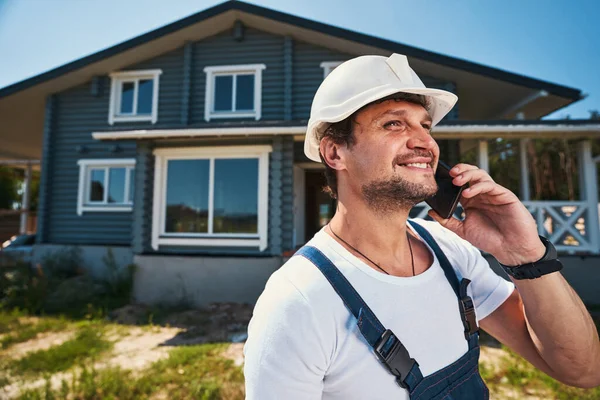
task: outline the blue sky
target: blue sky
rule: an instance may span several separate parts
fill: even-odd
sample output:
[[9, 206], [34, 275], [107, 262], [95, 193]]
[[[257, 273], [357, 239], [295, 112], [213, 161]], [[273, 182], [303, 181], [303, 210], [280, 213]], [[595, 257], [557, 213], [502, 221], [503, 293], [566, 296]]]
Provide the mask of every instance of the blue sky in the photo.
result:
[[[549, 116], [558, 119], [568, 114], [573, 118], [588, 118], [590, 109], [600, 109], [600, 0], [509, 0], [495, 1], [465, 0], [294, 0], [258, 0], [249, 2], [311, 19], [410, 45], [579, 89], [588, 94], [588, 98]], [[4, 87], [172, 22], [221, 2], [204, 0], [0, 0], [0, 87]]]

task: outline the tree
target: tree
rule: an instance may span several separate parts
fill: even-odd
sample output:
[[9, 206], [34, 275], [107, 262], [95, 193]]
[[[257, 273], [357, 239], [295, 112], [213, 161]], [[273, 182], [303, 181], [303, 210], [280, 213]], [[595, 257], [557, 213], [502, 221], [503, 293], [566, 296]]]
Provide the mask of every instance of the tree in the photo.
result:
[[18, 176], [14, 169], [6, 167], [0, 167], [0, 209], [13, 209], [14, 205], [19, 199], [18, 190], [20, 186], [20, 181]]

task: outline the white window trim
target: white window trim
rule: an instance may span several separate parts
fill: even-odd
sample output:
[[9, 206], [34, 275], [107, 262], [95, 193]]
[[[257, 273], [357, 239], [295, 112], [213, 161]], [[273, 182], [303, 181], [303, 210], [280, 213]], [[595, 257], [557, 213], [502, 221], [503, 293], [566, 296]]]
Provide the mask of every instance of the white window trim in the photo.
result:
[[331, 62], [323, 62], [319, 65], [323, 70], [323, 79], [325, 79], [331, 72], [334, 69], [338, 66], [344, 62], [342, 61], [333, 61]]
[[[149, 70], [127, 71], [111, 73], [111, 87], [108, 122], [111, 126], [116, 122], [136, 122], [149, 121], [153, 124], [157, 123], [158, 111], [159, 81], [159, 77], [162, 73], [162, 69], [153, 69]], [[139, 82], [140, 79], [153, 79], [152, 110], [151, 115], [119, 115], [118, 110], [120, 109], [121, 91], [121, 83], [125, 81], [132, 81]], [[133, 109], [136, 110], [137, 106], [137, 88], [133, 97], [134, 104]]]
[[[273, 150], [271, 145], [258, 145], [256, 146], [230, 146], [186, 148], [163, 148], [154, 150], [155, 160], [152, 230], [152, 248], [157, 251], [160, 245], [204, 246], [258, 247], [260, 251], [264, 251], [268, 244], [268, 209], [269, 167], [269, 153]], [[197, 159], [200, 158], [209, 158], [212, 164], [215, 158], [258, 158], [259, 162], [258, 181], [258, 234], [213, 234], [203, 237], [199, 234], [187, 233], [165, 233], [165, 213], [167, 178], [166, 168], [168, 160], [179, 159]], [[209, 224], [212, 224], [212, 197], [213, 185], [211, 176], [209, 186]]]
[[[215, 66], [205, 67], [204, 71], [206, 75], [205, 106], [205, 119], [208, 123], [211, 119], [236, 118], [249, 118], [253, 117], [257, 120], [261, 119], [262, 105], [262, 71], [267, 68], [265, 64], [248, 64], [246, 65], [235, 65]], [[213, 111], [214, 107], [213, 103], [215, 86], [215, 77], [218, 75], [229, 75], [248, 74], [250, 73], [254, 74], [254, 111], [248, 112], [249, 111], [239, 112], [234, 111], [230, 112], [217, 112]], [[232, 100], [235, 105], [235, 84], [236, 80], [234, 80], [233, 94], [234, 96]]]
[[[82, 159], [78, 161], [79, 169], [79, 178], [77, 208], [77, 215], [81, 216], [85, 212], [127, 212], [132, 211], [133, 201], [132, 194], [129, 193], [130, 185], [136, 162], [132, 157], [125, 159]], [[131, 201], [126, 203], [107, 203], [106, 201], [90, 203], [88, 199], [89, 192], [88, 187], [88, 178], [90, 169], [96, 168], [98, 169], [105, 168], [105, 180], [108, 180], [108, 169], [111, 167], [121, 167], [126, 168], [124, 195], [126, 200], [131, 197]], [[105, 198], [108, 192], [108, 187], [105, 187]]]

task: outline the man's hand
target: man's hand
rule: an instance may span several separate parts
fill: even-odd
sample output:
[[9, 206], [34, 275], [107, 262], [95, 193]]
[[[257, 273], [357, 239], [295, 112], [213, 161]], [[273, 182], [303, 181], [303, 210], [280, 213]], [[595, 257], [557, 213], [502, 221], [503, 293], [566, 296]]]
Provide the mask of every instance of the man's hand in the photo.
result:
[[538, 236], [536, 223], [530, 213], [514, 193], [493, 181], [487, 172], [475, 166], [464, 164], [458, 164], [449, 171], [455, 185], [460, 186], [469, 183], [469, 187], [464, 190], [460, 201], [465, 212], [465, 219], [461, 221], [455, 218], [443, 219], [431, 209], [429, 215], [442, 225], [452, 231], [478, 248], [494, 256], [500, 263], [511, 266], [515, 266], [539, 260], [545, 254], [545, 247]]
[[[588, 388], [600, 385], [600, 347], [596, 328], [582, 301], [559, 273], [546, 275], [534, 280], [512, 280], [518, 288], [506, 302], [490, 315], [481, 321], [481, 327], [549, 375], [569, 385]], [[527, 209], [512, 192], [494, 182], [486, 172], [471, 165], [459, 164], [449, 171], [455, 185], [461, 186], [468, 182], [471, 186], [464, 191], [461, 200], [466, 216], [464, 222], [454, 218], [443, 219], [433, 211], [429, 213], [435, 220], [475, 246], [491, 254], [502, 264], [514, 266], [539, 260], [545, 254], [545, 248], [538, 236], [536, 223]]]

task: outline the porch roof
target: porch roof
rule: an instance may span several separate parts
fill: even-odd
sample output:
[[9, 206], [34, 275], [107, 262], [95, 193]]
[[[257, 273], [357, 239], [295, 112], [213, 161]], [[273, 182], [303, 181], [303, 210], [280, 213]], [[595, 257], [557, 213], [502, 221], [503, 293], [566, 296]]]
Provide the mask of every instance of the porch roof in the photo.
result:
[[[586, 120], [517, 120], [508, 122], [504, 121], [445, 121], [434, 128], [433, 133], [434, 137], [448, 139], [480, 139], [501, 137], [506, 138], [565, 138], [572, 139], [600, 137], [600, 121]], [[283, 135], [294, 135], [296, 141], [303, 141], [306, 130], [306, 125], [273, 124], [263, 125], [240, 125], [235, 126], [221, 127], [205, 127], [182, 129], [163, 129], [107, 131], [92, 132], [93, 138], [99, 140], [138, 140], [204, 137], [237, 137]]]

